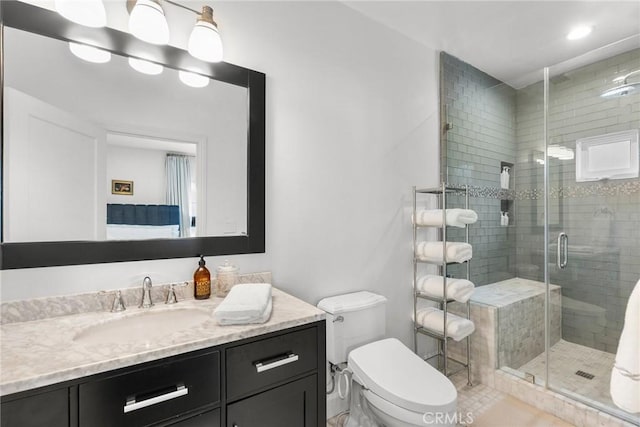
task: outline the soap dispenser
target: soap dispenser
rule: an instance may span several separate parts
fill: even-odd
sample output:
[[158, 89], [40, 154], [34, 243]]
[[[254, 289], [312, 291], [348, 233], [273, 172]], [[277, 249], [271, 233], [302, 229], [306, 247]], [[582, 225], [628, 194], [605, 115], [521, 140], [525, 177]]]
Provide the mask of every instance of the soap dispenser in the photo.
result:
[[211, 278], [209, 270], [205, 266], [206, 262], [201, 254], [198, 268], [194, 274], [194, 298], [199, 300], [202, 299], [206, 299], [210, 298], [211, 292]]
[[510, 179], [509, 172], [509, 168], [508, 166], [504, 166], [500, 175], [501, 188], [504, 189], [509, 189], [509, 177]]

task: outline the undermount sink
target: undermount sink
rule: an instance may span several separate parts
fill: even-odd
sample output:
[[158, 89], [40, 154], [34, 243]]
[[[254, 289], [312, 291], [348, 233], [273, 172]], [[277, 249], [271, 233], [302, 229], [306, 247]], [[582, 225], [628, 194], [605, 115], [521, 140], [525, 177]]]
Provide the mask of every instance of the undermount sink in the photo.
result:
[[152, 308], [145, 311], [132, 314], [124, 313], [116, 315], [121, 317], [87, 327], [76, 334], [73, 339], [74, 341], [89, 344], [121, 344], [129, 342], [137, 343], [155, 341], [176, 332], [184, 331], [197, 326], [212, 318], [210, 312], [194, 308], [180, 308], [160, 310], [156, 311]]

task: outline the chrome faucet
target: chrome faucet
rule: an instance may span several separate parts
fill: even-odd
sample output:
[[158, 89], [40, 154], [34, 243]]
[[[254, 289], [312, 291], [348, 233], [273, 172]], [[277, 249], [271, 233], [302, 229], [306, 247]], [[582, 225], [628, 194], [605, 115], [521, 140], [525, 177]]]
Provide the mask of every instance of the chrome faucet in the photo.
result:
[[147, 276], [143, 279], [143, 283], [142, 287], [143, 291], [142, 296], [142, 300], [138, 308], [149, 308], [154, 305], [152, 301], [151, 294], [152, 283], [151, 278]]
[[179, 301], [177, 301], [177, 297], [175, 291], [175, 286], [174, 284], [170, 284], [166, 299], [165, 304], [175, 304]]
[[126, 310], [122, 296], [120, 290], [117, 290], [115, 296], [112, 306], [111, 312], [118, 312]]

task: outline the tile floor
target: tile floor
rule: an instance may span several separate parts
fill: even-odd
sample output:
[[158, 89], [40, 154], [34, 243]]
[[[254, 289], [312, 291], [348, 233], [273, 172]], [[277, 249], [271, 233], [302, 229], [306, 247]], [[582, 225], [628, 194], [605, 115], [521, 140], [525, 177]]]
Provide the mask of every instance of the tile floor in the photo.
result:
[[[550, 414], [541, 411], [523, 402], [485, 385], [479, 384], [471, 387], [467, 385], [466, 373], [462, 372], [450, 377], [458, 391], [458, 411], [464, 423], [457, 425], [461, 427], [471, 426], [478, 427], [570, 427], [573, 426]], [[345, 417], [340, 415], [328, 420], [327, 427], [342, 427]]]
[[451, 378], [458, 391], [458, 409], [462, 416], [469, 414], [468, 423], [462, 423], [458, 426], [489, 427], [570, 427], [573, 426], [552, 415], [539, 410], [515, 398], [483, 384], [468, 386], [466, 375], [463, 371]]
[[[550, 385], [568, 390], [609, 406], [615, 407], [609, 393], [611, 370], [615, 360], [615, 355], [610, 353], [561, 340], [550, 348]], [[519, 371], [531, 373], [537, 377], [545, 379], [545, 358], [544, 353], [518, 368]], [[593, 379], [587, 379], [574, 373], [579, 370], [594, 375]]]

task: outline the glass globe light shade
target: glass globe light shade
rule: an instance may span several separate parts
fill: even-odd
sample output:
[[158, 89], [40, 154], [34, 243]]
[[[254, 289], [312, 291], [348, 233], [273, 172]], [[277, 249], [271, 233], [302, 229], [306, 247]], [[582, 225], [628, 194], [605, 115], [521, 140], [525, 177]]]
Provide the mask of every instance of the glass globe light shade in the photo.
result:
[[106, 13], [104, 5], [101, 0], [85, 0], [81, 1], [75, 0], [55, 0], [55, 8], [58, 13], [65, 18], [71, 21], [84, 26], [97, 28], [106, 26]]
[[76, 56], [86, 61], [94, 63], [104, 63], [109, 62], [111, 58], [111, 54], [110, 52], [87, 45], [71, 42], [69, 42], [69, 48], [72, 53]]
[[159, 45], [166, 45], [169, 41], [169, 31], [168, 24], [164, 15], [164, 11], [159, 3], [153, 0], [138, 0], [131, 11], [129, 19], [129, 31], [136, 37], [148, 43]]
[[188, 50], [191, 55], [199, 59], [209, 62], [220, 62], [223, 58], [223, 48], [222, 41], [216, 26], [209, 22], [200, 19], [195, 25], [191, 33], [188, 43]]
[[179, 73], [179, 79], [186, 85], [191, 87], [198, 88], [206, 87], [209, 83], [209, 78], [205, 76], [198, 74], [186, 71], [180, 70]]
[[131, 67], [137, 71], [144, 74], [153, 75], [160, 75], [163, 71], [163, 66], [152, 62], [136, 58], [128, 57], [128, 62]]

